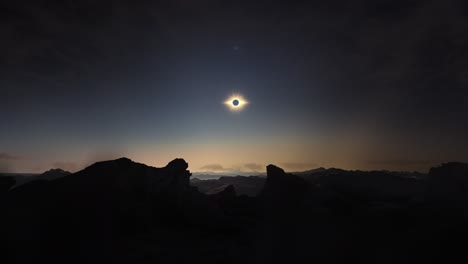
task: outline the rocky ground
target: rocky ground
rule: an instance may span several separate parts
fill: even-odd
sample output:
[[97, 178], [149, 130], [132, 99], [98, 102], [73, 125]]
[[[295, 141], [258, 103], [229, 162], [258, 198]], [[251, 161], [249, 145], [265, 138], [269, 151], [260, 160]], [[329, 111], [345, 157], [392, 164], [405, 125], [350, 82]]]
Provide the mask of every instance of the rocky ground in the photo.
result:
[[[9, 177], [0, 177], [1, 240], [3, 251], [0, 256], [2, 263], [245, 263], [413, 263], [417, 262], [436, 263], [467, 262], [466, 248], [468, 205], [468, 164], [448, 163], [433, 169], [423, 177], [409, 177], [381, 172], [349, 172], [337, 170], [320, 170], [321, 175], [290, 175], [274, 165], [267, 166], [267, 178], [223, 179], [224, 186], [211, 193], [191, 185], [188, 165], [183, 159], [176, 159], [163, 168], [151, 167], [123, 158], [115, 160], [98, 162], [83, 170], [72, 174], [56, 171], [61, 174], [30, 181], [14, 188], [15, 180]], [[244, 186], [240, 194], [235, 185]]]

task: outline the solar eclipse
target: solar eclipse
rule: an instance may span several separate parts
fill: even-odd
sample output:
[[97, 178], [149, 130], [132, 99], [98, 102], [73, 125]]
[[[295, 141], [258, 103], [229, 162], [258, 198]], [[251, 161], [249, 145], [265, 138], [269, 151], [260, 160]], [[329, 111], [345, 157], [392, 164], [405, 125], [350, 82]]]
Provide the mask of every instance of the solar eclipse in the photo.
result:
[[248, 103], [246, 99], [241, 95], [237, 94], [233, 94], [235, 95], [230, 96], [224, 103], [228, 108], [230, 111], [237, 112], [241, 111]]

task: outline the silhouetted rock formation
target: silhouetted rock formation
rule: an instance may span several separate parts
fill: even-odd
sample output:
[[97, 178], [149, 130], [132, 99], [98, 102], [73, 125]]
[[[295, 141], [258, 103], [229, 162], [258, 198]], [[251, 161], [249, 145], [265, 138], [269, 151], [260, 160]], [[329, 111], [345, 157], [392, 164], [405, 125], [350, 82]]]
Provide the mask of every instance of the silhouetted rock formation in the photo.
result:
[[52, 180], [69, 175], [72, 173], [58, 168], [56, 169], [51, 169], [36, 177], [38, 177], [42, 179]]
[[268, 195], [282, 197], [286, 199], [292, 195], [296, 195], [304, 193], [308, 189], [308, 185], [306, 181], [299, 177], [294, 175], [285, 173], [283, 169], [280, 168], [273, 165], [267, 165], [267, 179], [264, 187], [261, 193], [262, 196]]
[[[8, 222], [12, 227], [6, 234], [13, 242], [8, 247], [29, 250], [30, 254], [15, 260], [27, 262], [31, 258], [59, 260], [67, 255], [72, 255], [73, 250], [79, 248], [97, 255], [105, 259], [113, 258], [115, 247], [121, 247], [120, 240], [129, 235], [135, 235], [144, 232], [157, 232], [169, 235], [181, 228], [190, 233], [193, 227], [203, 228], [204, 232], [212, 232], [230, 228], [223, 215], [223, 211], [210, 199], [189, 185], [190, 172], [186, 170], [188, 165], [183, 159], [176, 159], [163, 168], [155, 168], [133, 162], [126, 158], [96, 163], [81, 171], [52, 181], [33, 181], [12, 190], [8, 198]], [[56, 255], [58, 248], [64, 256]]]
[[267, 179], [263, 189], [259, 196], [264, 203], [264, 208], [270, 208], [293, 209], [292, 207], [300, 206], [303, 201], [305, 201], [305, 197], [311, 189], [311, 186], [303, 179], [294, 175], [285, 173], [284, 170], [273, 165], [267, 165]]
[[[3, 194], [0, 201], [0, 241], [3, 246], [2, 263], [262, 263], [379, 263], [383, 261], [390, 263], [465, 263], [468, 259], [465, 253], [465, 244], [457, 242], [468, 236], [467, 190], [468, 164], [450, 163], [431, 169], [427, 177], [413, 177], [403, 173], [348, 171], [336, 169], [320, 169], [296, 175], [288, 173], [272, 164], [267, 167], [267, 178], [249, 177], [235, 177], [209, 181], [192, 181], [193, 186], [205, 182], [212, 184], [207, 190], [220, 189], [210, 195], [199, 192], [196, 187], [191, 186], [188, 165], [183, 159], [172, 160], [165, 168], [155, 168], [123, 158], [115, 160], [98, 162], [72, 175], [62, 171], [50, 171], [55, 175], [68, 174], [51, 180], [34, 180], [10, 190], [12, 180], [0, 178]], [[262, 188], [257, 197], [239, 196], [235, 185]], [[197, 185], [202, 189], [209, 185]]]
[[468, 220], [468, 164], [451, 162], [453, 163], [447, 163], [435, 168], [431, 168], [428, 175], [427, 191], [427, 195], [433, 203], [437, 203], [441, 206], [447, 208], [456, 208], [464, 210]]

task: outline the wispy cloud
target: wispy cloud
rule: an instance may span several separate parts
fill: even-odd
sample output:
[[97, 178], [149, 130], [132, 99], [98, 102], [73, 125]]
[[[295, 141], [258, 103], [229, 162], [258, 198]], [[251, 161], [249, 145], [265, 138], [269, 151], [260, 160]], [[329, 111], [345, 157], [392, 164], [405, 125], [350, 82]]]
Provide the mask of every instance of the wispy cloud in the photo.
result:
[[231, 169], [225, 168], [221, 165], [219, 164], [208, 164], [203, 166], [199, 169], [201, 170], [212, 171], [226, 171]]
[[6, 153], [0, 153], [0, 159], [3, 160], [19, 160], [22, 158], [19, 156]]
[[260, 171], [264, 169], [264, 166], [260, 165], [262, 164], [252, 163], [246, 163], [248, 164], [244, 164], [244, 167], [248, 169], [248, 170], [255, 171]]

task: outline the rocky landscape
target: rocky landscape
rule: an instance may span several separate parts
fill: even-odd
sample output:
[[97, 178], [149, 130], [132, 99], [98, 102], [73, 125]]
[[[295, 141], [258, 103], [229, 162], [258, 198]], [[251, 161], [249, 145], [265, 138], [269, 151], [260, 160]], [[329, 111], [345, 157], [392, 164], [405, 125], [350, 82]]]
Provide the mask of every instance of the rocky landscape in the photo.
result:
[[298, 175], [286, 173], [280, 168], [273, 165], [267, 166], [267, 177], [228, 177], [210, 181], [190, 180], [191, 174], [187, 169], [189, 165], [182, 159], [175, 159], [164, 168], [154, 168], [123, 158], [95, 163], [81, 171], [72, 174], [62, 171], [54, 171], [18, 186], [12, 177], [0, 176], [0, 233], [2, 245], [1, 263], [286, 263], [417, 263], [462, 263], [467, 261], [466, 247], [468, 207], [468, 164], [448, 163], [432, 169], [428, 174], [402, 174], [382, 171], [376, 172], [348, 171], [333, 169], [323, 169]]

